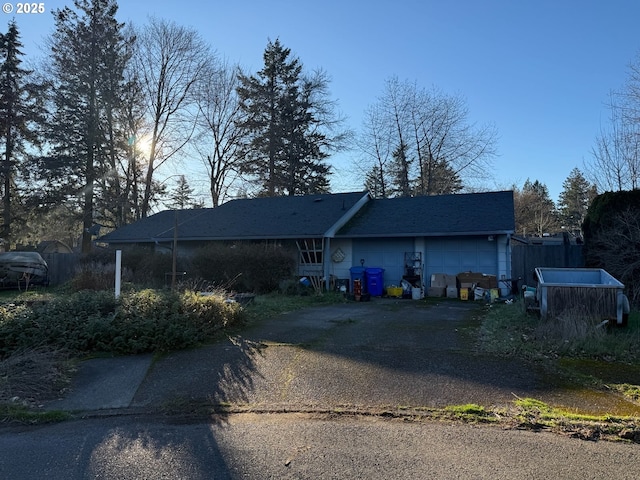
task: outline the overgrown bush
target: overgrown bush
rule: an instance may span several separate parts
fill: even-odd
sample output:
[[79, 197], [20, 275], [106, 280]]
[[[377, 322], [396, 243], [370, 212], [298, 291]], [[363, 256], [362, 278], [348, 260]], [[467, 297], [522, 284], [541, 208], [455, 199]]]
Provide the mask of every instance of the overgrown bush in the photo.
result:
[[0, 306], [0, 358], [5, 358], [14, 352], [29, 348], [50, 347], [78, 354], [101, 352], [124, 354], [173, 350], [190, 347], [206, 340], [219, 330], [242, 321], [245, 315], [239, 305], [226, 302], [223, 295], [200, 296], [190, 292], [180, 293], [166, 291], [144, 290], [125, 293], [117, 301], [111, 292], [98, 292], [82, 291], [37, 305], [10, 305]]
[[625, 285], [625, 291], [632, 305], [640, 308], [640, 258], [638, 254], [638, 245], [640, 245], [640, 191], [624, 191], [622, 192], [608, 192], [596, 197], [590, 206], [583, 225], [585, 244], [584, 248], [585, 264], [589, 267], [603, 268]]
[[[166, 286], [168, 273], [172, 272], [173, 262], [172, 255], [167, 253], [160, 253], [148, 248], [138, 247], [123, 249], [122, 258], [122, 282], [131, 282], [141, 287], [153, 288]], [[115, 259], [116, 253], [115, 249], [94, 249], [91, 253], [83, 255], [73, 278], [70, 283], [70, 287], [75, 291], [84, 290], [100, 290], [113, 289], [115, 278]], [[189, 270], [189, 260], [184, 258], [178, 258], [178, 271]]]
[[295, 253], [290, 249], [280, 246], [254, 243], [224, 244], [220, 243], [204, 247], [196, 252], [192, 259], [192, 268], [195, 275], [221, 286], [238, 291], [249, 291], [259, 293], [265, 293], [277, 290], [281, 281], [293, 275], [295, 266]]

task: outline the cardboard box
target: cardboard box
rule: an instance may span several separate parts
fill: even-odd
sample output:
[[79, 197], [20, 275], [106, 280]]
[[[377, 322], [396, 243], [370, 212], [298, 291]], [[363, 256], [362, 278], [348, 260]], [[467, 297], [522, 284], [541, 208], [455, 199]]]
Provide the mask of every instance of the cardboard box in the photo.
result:
[[458, 286], [462, 288], [473, 288], [476, 286], [486, 289], [497, 288], [498, 286], [497, 281], [497, 277], [494, 275], [487, 275], [482, 273], [476, 272], [462, 272], [457, 275]]
[[446, 281], [446, 275], [441, 273], [431, 274], [431, 284], [430, 282], [431, 287], [445, 287], [447, 286]]
[[497, 276], [493, 275], [485, 275], [484, 273], [482, 279], [478, 282], [478, 286], [485, 289], [485, 290], [489, 290], [494, 288], [498, 288]]
[[446, 288], [444, 287], [430, 287], [429, 289], [428, 287], [427, 295], [430, 297], [444, 297], [446, 293]]
[[446, 289], [446, 297], [449, 298], [458, 298], [458, 290], [456, 286], [455, 285], [453, 286], [448, 286]]
[[456, 275], [452, 275], [449, 274], [445, 275], [445, 279], [446, 287], [457, 287], [457, 280]]

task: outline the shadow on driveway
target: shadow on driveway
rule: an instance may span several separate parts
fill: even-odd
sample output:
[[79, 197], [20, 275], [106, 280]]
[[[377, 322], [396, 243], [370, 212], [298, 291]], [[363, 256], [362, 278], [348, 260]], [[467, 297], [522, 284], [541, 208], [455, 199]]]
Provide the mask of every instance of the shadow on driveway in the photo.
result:
[[375, 299], [366, 303], [350, 303], [311, 308], [256, 323], [238, 335], [202, 348], [172, 353], [155, 362], [133, 398], [131, 407], [156, 407], [195, 401], [219, 405], [235, 405], [258, 409], [311, 410], [315, 409], [401, 407], [440, 407], [470, 403], [488, 406], [510, 405], [516, 397], [533, 397], [553, 405], [576, 409], [581, 412], [614, 414], [620, 409], [640, 415], [640, 408], [615, 395], [567, 389], [539, 366], [515, 359], [478, 354], [473, 345], [473, 334], [480, 321], [472, 317], [478, 304], [447, 301], [435, 305], [409, 300]]

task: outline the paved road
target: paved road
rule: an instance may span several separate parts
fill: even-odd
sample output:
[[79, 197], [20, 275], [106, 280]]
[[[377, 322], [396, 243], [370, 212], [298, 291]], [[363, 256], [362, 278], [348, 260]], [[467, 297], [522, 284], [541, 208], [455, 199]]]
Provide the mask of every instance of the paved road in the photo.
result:
[[545, 479], [582, 480], [587, 478], [638, 479], [638, 445], [605, 442], [587, 442], [548, 433], [535, 433], [527, 431], [504, 431], [497, 428], [435, 423], [411, 423], [379, 419], [331, 419], [297, 415], [249, 415], [213, 419], [209, 422], [187, 423], [182, 420], [130, 417], [98, 418], [24, 430], [18, 429], [0, 429], [0, 478], [64, 480], [87, 479], [325, 479]]

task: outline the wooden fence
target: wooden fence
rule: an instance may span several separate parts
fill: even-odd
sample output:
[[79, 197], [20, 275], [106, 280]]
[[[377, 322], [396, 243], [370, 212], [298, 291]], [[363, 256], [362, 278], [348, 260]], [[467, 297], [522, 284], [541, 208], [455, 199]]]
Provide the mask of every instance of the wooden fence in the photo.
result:
[[80, 259], [80, 254], [70, 253], [43, 253], [42, 256], [47, 263], [49, 276], [49, 284], [52, 286], [60, 285], [70, 280], [73, 276]]
[[522, 278], [519, 282], [520, 286], [524, 284], [533, 286], [537, 285], [533, 277], [534, 268], [539, 267], [574, 268], [580, 268], [584, 267], [584, 262], [582, 249], [583, 245], [568, 244], [552, 245], [530, 244], [518, 244], [514, 242], [512, 246], [512, 278]]
[[[512, 278], [521, 278], [519, 284], [536, 285], [532, 275], [535, 267], [577, 268], [584, 267], [584, 263], [582, 251], [582, 245], [566, 244], [555, 245], [521, 244], [515, 242], [512, 246]], [[50, 285], [54, 286], [62, 284], [70, 280], [73, 276], [80, 259], [80, 254], [51, 253], [42, 255], [49, 267]]]

